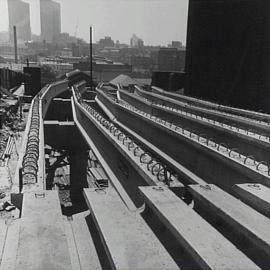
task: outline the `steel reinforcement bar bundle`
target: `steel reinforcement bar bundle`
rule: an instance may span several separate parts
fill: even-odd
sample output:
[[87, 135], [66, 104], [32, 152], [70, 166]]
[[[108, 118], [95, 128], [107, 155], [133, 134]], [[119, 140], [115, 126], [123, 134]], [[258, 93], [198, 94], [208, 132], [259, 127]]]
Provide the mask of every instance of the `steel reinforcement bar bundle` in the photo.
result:
[[40, 124], [39, 101], [39, 97], [37, 96], [34, 100], [31, 113], [31, 121], [29, 130], [27, 138], [27, 142], [25, 152], [22, 163], [22, 184], [35, 184], [37, 181], [38, 164], [39, 156], [39, 132]]

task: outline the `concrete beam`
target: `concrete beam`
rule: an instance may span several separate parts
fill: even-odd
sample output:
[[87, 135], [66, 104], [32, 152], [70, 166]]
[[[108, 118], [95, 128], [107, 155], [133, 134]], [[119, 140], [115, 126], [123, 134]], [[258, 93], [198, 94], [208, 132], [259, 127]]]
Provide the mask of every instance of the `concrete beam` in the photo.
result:
[[201, 217], [191, 208], [189, 207], [171, 191], [165, 188], [147, 187], [140, 187], [140, 190], [148, 206], [153, 210], [156, 215], [156, 218], [161, 220], [165, 227], [169, 229], [183, 248], [192, 258], [200, 269], [236, 269], [260, 269], [257, 266], [215, 229]]
[[42, 270], [46, 269], [55, 270], [71, 270], [71, 265], [66, 237], [65, 236], [64, 226], [60, 207], [60, 203], [57, 191], [45, 191], [38, 193], [24, 193], [22, 212], [22, 217], [20, 231], [18, 250], [16, 260], [16, 269], [27, 270]]
[[[176, 100], [197, 106], [199, 107], [212, 109], [221, 111], [222, 112], [229, 113], [245, 117], [258, 120], [261, 121], [270, 121], [270, 115], [253, 111], [227, 106], [222, 105], [204, 100], [176, 93], [166, 91], [157, 87], [152, 87], [152, 92], [158, 94], [169, 97]], [[136, 88], [139, 90], [142, 90], [140, 89]]]
[[112, 269], [123, 269], [127, 270], [140, 269], [151, 269], [155, 270], [172, 269], [179, 269], [179, 268], [164, 248], [151, 230], [145, 223], [141, 216], [137, 213], [132, 213], [127, 209], [114, 189], [109, 188], [105, 190], [87, 189], [84, 190], [86, 199], [103, 244], [111, 265]]
[[[188, 136], [153, 119], [146, 115], [143, 115], [123, 106], [117, 104], [99, 92], [98, 93], [98, 99], [106, 106], [108, 110], [116, 110], [117, 120], [124, 125], [148, 141], [149, 141], [176, 161], [209, 183], [217, 184], [231, 193], [231, 186], [237, 183], [256, 182], [269, 186], [270, 186], [270, 179], [267, 175], [256, 170], [254, 166], [245, 165], [242, 161], [232, 156], [228, 156], [228, 152], [222, 152], [209, 146], [205, 143], [200, 142], [196, 139], [193, 139]], [[109, 105], [109, 108], [105, 103]]]
[[49, 85], [45, 90], [44, 92], [41, 92], [42, 107], [42, 115], [43, 119], [45, 119], [47, 112], [48, 109], [52, 100], [59, 95], [68, 90], [68, 80], [63, 80]]
[[225, 143], [231, 147], [229, 148], [236, 148], [241, 153], [245, 155], [252, 155], [256, 160], [261, 161], [265, 161], [270, 164], [270, 143], [263, 140], [259, 139], [259, 135], [256, 136], [249, 133], [249, 135], [239, 131], [234, 126], [232, 130], [228, 127], [221, 126], [220, 122], [207, 121], [206, 118], [198, 118], [194, 116], [196, 115], [191, 116], [168, 108], [162, 107], [155, 105], [141, 97], [127, 92], [119, 90], [120, 95], [121, 99], [127, 102], [140, 110], [171, 122], [179, 126], [196, 133], [199, 135], [204, 134], [203, 136], [207, 138], [212, 138], [218, 143]]
[[[124, 146], [122, 141], [118, 139], [103, 126], [90, 114], [86, 110], [86, 109], [76, 102], [74, 103], [76, 118], [77, 125], [81, 125], [87, 134], [91, 134], [91, 139], [106, 161], [106, 162], [124, 187], [128, 194], [137, 206], [141, 206], [141, 198], [139, 195], [138, 186], [149, 185], [164, 185], [164, 183], [158, 180], [156, 176], [151, 173], [151, 171], [147, 169], [147, 164], [140, 162], [140, 158], [138, 155], [134, 155], [132, 150], [128, 150], [127, 145]], [[172, 188], [182, 189], [183, 185], [178, 181], [171, 182]]]
[[148, 92], [141, 90], [140, 92], [142, 96], [160, 104], [184, 110], [190, 113], [193, 113], [203, 117], [205, 117], [219, 121], [228, 122], [233, 125], [236, 125], [242, 128], [250, 129], [257, 133], [261, 134], [267, 134], [267, 136], [270, 136], [269, 126], [246, 118], [235, 115], [227, 115], [223, 112], [215, 111], [210, 109], [198, 107], [193, 105], [190, 105], [184, 102], [179, 101], [172, 98], [163, 96], [158, 94]]
[[267, 218], [239, 200], [230, 195], [214, 185], [203, 186], [197, 185], [190, 185], [189, 188], [195, 202], [195, 208], [207, 219], [212, 221], [219, 229], [223, 229], [223, 233], [232, 241], [236, 244], [240, 246], [242, 250], [250, 256], [254, 257], [255, 262], [262, 267], [269, 266], [270, 264], [270, 230], [268, 229], [270, 225], [270, 219]]
[[241, 200], [255, 209], [259, 212], [270, 218], [270, 189], [261, 184], [246, 183], [244, 184], [238, 184], [233, 186], [233, 190], [237, 193], [237, 195]]

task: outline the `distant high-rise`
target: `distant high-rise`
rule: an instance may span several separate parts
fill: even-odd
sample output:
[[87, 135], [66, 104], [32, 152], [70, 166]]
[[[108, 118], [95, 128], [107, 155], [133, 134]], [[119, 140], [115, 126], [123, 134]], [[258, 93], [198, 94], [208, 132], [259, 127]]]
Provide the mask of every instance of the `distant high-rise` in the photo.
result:
[[41, 29], [41, 36], [42, 40], [45, 40], [50, 43], [54, 42], [60, 34], [61, 32], [61, 18], [60, 3], [55, 2], [51, 0], [40, 0], [40, 9]]
[[130, 46], [133, 47], [138, 47], [140, 48], [144, 46], [144, 43], [142, 39], [137, 37], [135, 34], [133, 34], [130, 40]]
[[29, 4], [24, 2], [20, 0], [8, 0], [9, 25], [9, 33], [10, 41], [13, 41], [13, 26], [16, 26], [17, 32], [17, 36], [18, 40], [25, 41], [31, 40], [30, 16], [30, 9]]

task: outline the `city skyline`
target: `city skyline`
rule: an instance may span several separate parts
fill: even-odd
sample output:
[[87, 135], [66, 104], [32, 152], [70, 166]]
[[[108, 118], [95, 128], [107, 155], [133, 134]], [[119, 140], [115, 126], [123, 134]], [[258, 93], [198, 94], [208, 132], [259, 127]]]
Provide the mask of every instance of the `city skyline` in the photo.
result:
[[[93, 29], [93, 40], [97, 41], [105, 36], [111, 36], [113, 40], [118, 40], [128, 44], [133, 33], [141, 37], [146, 45], [167, 45], [173, 40], [178, 40], [186, 44], [186, 33], [188, 0], [118, 0], [79, 0], [81, 1], [72, 0], [68, 1], [64, 0], [55, 0], [61, 4], [61, 16], [62, 32], [66, 32], [73, 36], [76, 32], [78, 37], [88, 41], [89, 37], [89, 26], [92, 25]], [[40, 7], [39, 0], [23, 0], [30, 4], [31, 22], [32, 33], [40, 35]], [[6, 0], [0, 0], [0, 31], [8, 31], [8, 21], [7, 4]], [[78, 7], [78, 1], [80, 4], [80, 10]], [[73, 16], [70, 15], [73, 11]]]

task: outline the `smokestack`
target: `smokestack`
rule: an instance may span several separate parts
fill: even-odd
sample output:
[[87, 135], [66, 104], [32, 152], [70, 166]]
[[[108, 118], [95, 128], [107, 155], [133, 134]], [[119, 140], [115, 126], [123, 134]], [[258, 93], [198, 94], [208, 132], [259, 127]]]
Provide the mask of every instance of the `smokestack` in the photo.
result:
[[17, 44], [17, 39], [16, 26], [13, 26], [14, 38], [14, 44], [15, 58], [15, 63], [18, 63], [18, 59]]
[[91, 90], [93, 90], [92, 87], [93, 82], [93, 78], [92, 63], [92, 25], [90, 28], [90, 68], [91, 82]]

